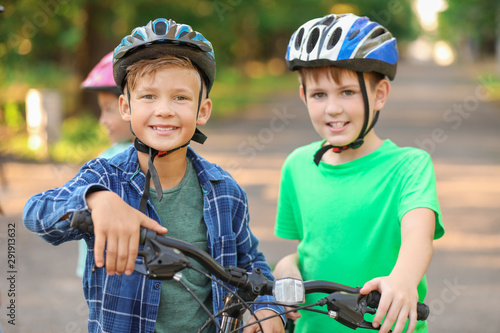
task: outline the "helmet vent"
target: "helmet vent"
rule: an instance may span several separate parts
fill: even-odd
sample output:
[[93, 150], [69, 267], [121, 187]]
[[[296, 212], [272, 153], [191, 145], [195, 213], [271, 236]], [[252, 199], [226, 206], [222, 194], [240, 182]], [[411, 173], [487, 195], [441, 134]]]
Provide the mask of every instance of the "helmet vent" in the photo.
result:
[[300, 29], [295, 40], [295, 49], [298, 50], [299, 50], [302, 43], [303, 38], [305, 30], [303, 27], [302, 29]]
[[373, 39], [385, 33], [386, 31], [386, 30], [382, 28], [379, 28], [375, 30], [372, 34], [370, 38]]
[[139, 33], [137, 33], [133, 35], [134, 38], [144, 41], [144, 37]]
[[341, 37], [342, 33], [342, 29], [339, 27], [337, 28], [336, 28], [331, 37], [326, 47], [327, 47], [327, 51], [331, 49], [337, 44]]
[[182, 38], [184, 36], [188, 34], [188, 31], [184, 31], [182, 32], [181, 32], [179, 36], [178, 37], [178, 38]]
[[167, 30], [167, 27], [166, 22], [160, 21], [161, 22], [157, 22], [154, 27], [154, 32], [158, 35], [165, 35]]
[[358, 30], [353, 31], [349, 37], [348, 40], [351, 41], [353, 39], [359, 34], [360, 30], [361, 29], [356, 29]]
[[306, 49], [307, 53], [310, 53], [315, 47], [318, 41], [320, 33], [318, 28], [316, 28], [312, 30], [312, 31], [307, 42], [307, 47]]
[[328, 26], [332, 24], [334, 22], [335, 18], [334, 16], [329, 16], [322, 22], [320, 23], [327, 26]]

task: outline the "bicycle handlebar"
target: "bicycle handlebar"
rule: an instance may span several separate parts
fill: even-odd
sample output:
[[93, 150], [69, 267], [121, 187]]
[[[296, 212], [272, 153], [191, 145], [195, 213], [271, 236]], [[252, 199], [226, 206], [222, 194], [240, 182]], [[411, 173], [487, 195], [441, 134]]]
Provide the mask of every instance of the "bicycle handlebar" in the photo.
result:
[[[207, 253], [193, 245], [183, 241], [158, 234], [151, 230], [142, 228], [140, 235], [140, 243], [143, 247], [139, 254], [144, 259], [141, 264], [136, 264], [135, 271], [152, 279], [172, 279], [175, 274], [185, 268], [192, 268], [189, 257], [197, 261], [209, 272], [224, 283], [232, 285], [240, 290], [239, 294], [244, 301], [251, 301], [261, 295], [273, 295], [274, 282], [267, 280], [258, 267], [250, 273], [243, 269], [236, 267], [223, 267]], [[365, 312], [374, 314], [382, 295], [377, 291], [373, 291], [367, 295], [361, 295], [359, 287], [351, 287], [327, 281], [304, 281], [303, 285], [305, 294], [316, 293], [330, 294], [320, 301], [317, 305], [327, 305], [329, 316], [351, 328], [365, 328], [374, 329], [371, 324], [363, 319]], [[93, 234], [93, 224], [90, 211], [86, 210], [73, 212], [70, 227]], [[429, 314], [429, 308], [426, 304], [418, 302], [417, 307], [417, 320], [426, 320]]]

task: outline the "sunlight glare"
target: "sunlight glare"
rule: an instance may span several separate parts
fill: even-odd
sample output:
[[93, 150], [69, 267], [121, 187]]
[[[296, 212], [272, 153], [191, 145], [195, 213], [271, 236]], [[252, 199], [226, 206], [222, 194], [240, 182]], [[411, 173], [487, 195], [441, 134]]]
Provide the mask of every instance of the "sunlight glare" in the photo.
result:
[[427, 31], [433, 31], [437, 29], [438, 25], [438, 13], [446, 9], [447, 8], [447, 4], [446, 0], [416, 0], [415, 5], [415, 9], [418, 16], [420, 20], [422, 27]]
[[454, 62], [455, 58], [454, 52], [448, 43], [444, 41], [437, 41], [434, 46], [433, 57], [435, 62], [439, 65], [444, 66], [448, 66], [452, 64]]

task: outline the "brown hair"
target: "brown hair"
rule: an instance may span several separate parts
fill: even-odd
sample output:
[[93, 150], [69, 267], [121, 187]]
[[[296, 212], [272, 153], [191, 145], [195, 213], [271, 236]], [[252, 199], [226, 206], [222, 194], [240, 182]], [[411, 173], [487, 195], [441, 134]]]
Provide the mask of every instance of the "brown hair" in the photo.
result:
[[[327, 72], [329, 76], [333, 79], [335, 83], [340, 84], [343, 78], [347, 75], [355, 75], [356, 72], [342, 67], [332, 66], [320, 66], [316, 67], [302, 67], [298, 69], [299, 77], [299, 81], [302, 86], [308, 77], [316, 82], [319, 80], [320, 73]], [[378, 82], [385, 78], [383, 74], [376, 72], [368, 72], [364, 73], [369, 82], [372, 89], [376, 89], [375, 88]]]
[[[126, 78], [129, 90], [134, 90], [137, 85], [139, 79], [147, 75], [153, 75], [162, 68], [168, 66], [173, 66], [181, 68], [190, 69], [196, 70], [199, 73], [198, 69], [195, 67], [189, 58], [172, 56], [168, 55], [160, 58], [150, 59], [143, 59], [136, 62], [129, 66], [126, 70], [127, 74]], [[200, 73], [200, 80], [202, 81], [204, 89], [206, 89], [205, 84]]]

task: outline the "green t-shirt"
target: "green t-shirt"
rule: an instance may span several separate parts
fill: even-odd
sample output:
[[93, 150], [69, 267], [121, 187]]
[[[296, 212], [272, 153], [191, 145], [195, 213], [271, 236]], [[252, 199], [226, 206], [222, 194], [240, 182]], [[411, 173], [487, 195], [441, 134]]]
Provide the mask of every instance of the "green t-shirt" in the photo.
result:
[[[160, 203], [156, 192], [152, 187], [150, 197], [163, 225], [168, 229], [167, 236], [188, 242], [205, 251], [208, 251], [207, 240], [207, 229], [203, 217], [203, 197], [198, 178], [190, 160], [187, 160], [187, 169], [184, 177], [180, 183], [173, 188], [163, 191], [163, 197]], [[155, 333], [175, 332], [197, 332], [203, 325], [209, 316], [196, 301], [184, 288], [180, 283], [174, 280], [163, 280], [161, 284], [161, 292], [159, 308], [155, 329]], [[212, 301], [212, 295], [211, 280], [203, 275], [190, 269], [182, 269], [183, 280], [211, 312], [213, 308]], [[192, 260], [194, 266], [203, 271], [207, 272], [200, 264]]]
[[[287, 159], [283, 166], [275, 232], [278, 237], [300, 240], [298, 250], [301, 271], [304, 280], [327, 280], [351, 286], [363, 286], [368, 280], [390, 274], [396, 262], [401, 242], [400, 220], [408, 211], [418, 208], [429, 208], [436, 213], [435, 239], [441, 237], [444, 233], [436, 191], [434, 171], [430, 157], [426, 152], [415, 148], [400, 148], [387, 139], [377, 151], [358, 159], [341, 165], [332, 165], [321, 162], [317, 167], [313, 161], [313, 156], [323, 142], [316, 142], [295, 150]], [[297, 332], [352, 332], [352, 330], [321, 314], [305, 311], [297, 322]], [[425, 276], [418, 288], [420, 301], [424, 299], [427, 289]], [[418, 322], [415, 332], [426, 332], [426, 322]], [[310, 303], [326, 295], [314, 294], [305, 299]]]

